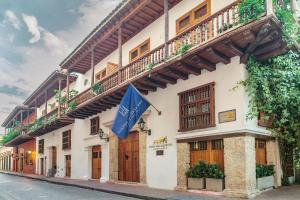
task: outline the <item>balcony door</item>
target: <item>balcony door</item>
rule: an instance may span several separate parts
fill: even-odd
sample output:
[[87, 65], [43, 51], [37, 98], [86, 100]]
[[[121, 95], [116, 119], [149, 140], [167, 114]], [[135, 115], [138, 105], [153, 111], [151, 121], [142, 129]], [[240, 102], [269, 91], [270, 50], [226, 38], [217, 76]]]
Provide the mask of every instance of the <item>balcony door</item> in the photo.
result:
[[101, 159], [102, 155], [101, 150], [101, 146], [95, 146], [93, 147], [92, 148], [92, 179], [100, 179], [101, 177]]
[[119, 139], [119, 180], [121, 181], [134, 182], [138, 182], [140, 181], [139, 170], [139, 136], [138, 132], [133, 132], [129, 134], [128, 138], [127, 138], [123, 140]]

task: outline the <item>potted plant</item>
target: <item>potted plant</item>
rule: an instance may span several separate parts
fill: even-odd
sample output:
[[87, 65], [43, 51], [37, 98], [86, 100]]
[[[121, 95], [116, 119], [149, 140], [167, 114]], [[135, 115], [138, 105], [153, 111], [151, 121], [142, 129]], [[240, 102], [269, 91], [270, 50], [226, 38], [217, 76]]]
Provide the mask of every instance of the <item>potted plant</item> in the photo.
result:
[[274, 176], [273, 176], [275, 173], [274, 169], [274, 165], [261, 165], [257, 164], [256, 169], [257, 187], [257, 189], [262, 190], [268, 189], [269, 188], [274, 187]]
[[215, 164], [209, 164], [207, 165], [206, 180], [206, 189], [209, 190], [217, 192], [222, 192], [224, 189], [224, 174], [220, 168], [219, 165]]
[[191, 189], [204, 189], [205, 187], [205, 178], [204, 180], [206, 169], [206, 165], [204, 162], [200, 161], [192, 167], [186, 172], [186, 175], [188, 179], [188, 188]]

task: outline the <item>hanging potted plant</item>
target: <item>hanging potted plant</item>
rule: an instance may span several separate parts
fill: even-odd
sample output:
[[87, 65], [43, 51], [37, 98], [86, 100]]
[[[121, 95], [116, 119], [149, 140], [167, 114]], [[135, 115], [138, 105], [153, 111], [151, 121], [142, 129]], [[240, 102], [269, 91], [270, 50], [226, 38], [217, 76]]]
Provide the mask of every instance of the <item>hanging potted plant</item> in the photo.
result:
[[206, 182], [206, 189], [212, 191], [218, 192], [222, 192], [224, 189], [224, 174], [220, 168], [219, 165], [215, 164], [209, 164], [207, 165]]
[[274, 176], [275, 172], [274, 169], [274, 165], [259, 165], [259, 163], [256, 167], [256, 171], [257, 185], [257, 189], [262, 190], [263, 190], [274, 187]]
[[186, 172], [186, 175], [188, 179], [188, 188], [191, 189], [204, 189], [205, 187], [205, 178], [204, 178], [206, 171], [206, 165], [204, 162], [200, 161]]

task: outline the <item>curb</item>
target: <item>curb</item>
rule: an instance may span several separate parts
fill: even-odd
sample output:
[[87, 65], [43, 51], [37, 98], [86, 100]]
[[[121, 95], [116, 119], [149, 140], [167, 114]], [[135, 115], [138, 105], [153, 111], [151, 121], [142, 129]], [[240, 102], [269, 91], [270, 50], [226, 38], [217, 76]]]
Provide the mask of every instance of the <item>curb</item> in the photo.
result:
[[84, 189], [92, 190], [107, 193], [112, 194], [129, 197], [140, 199], [149, 200], [169, 200], [166, 198], [162, 198], [154, 197], [143, 195], [129, 193], [116, 191], [112, 190], [103, 189], [86, 186], [76, 184], [68, 183], [53, 181], [49, 180], [45, 178], [40, 178], [32, 177], [20, 174], [16, 174], [7, 172], [0, 171], [0, 174], [4, 174], [14, 176], [21, 177], [29, 179], [47, 182], [52, 184], [68, 186], [76, 187]]

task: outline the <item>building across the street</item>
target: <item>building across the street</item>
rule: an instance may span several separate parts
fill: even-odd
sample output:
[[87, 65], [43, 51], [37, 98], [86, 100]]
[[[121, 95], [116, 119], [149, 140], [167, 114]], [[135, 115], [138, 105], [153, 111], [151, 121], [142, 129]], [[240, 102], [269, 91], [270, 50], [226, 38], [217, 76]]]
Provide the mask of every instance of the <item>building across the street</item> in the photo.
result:
[[[274, 186], [281, 186], [281, 172], [278, 146], [277, 142], [266, 128], [269, 122], [265, 121], [261, 112], [259, 119], [247, 120], [249, 96], [243, 87], [233, 90], [241, 80], [245, 80], [248, 75], [245, 63], [251, 54], [262, 60], [282, 53], [282, 45], [268, 48], [263, 45], [273, 42], [282, 42], [280, 27], [272, 11], [272, 1], [266, 0], [262, 17], [246, 23], [241, 22], [239, 11], [240, 1], [228, 0], [219, 1], [215, 0], [124, 0], [84, 39], [60, 65], [60, 70], [55, 71], [25, 100], [24, 105], [16, 107], [2, 125], [7, 128], [6, 134], [17, 129], [20, 134], [4, 145], [11, 148], [12, 171], [59, 177], [120, 183], [128, 182], [156, 188], [174, 190], [185, 190], [189, 189], [185, 172], [199, 161], [203, 161], [208, 164], [217, 164], [225, 176], [224, 194], [233, 197], [251, 197], [258, 193], [256, 174], [256, 164], [275, 164]], [[152, 106], [146, 111], [126, 139], [120, 139], [111, 130], [114, 119], [118, 111], [118, 106], [129, 84], [133, 84], [145, 98], [159, 110], [160, 116]], [[271, 36], [275, 32], [278, 37]]]

